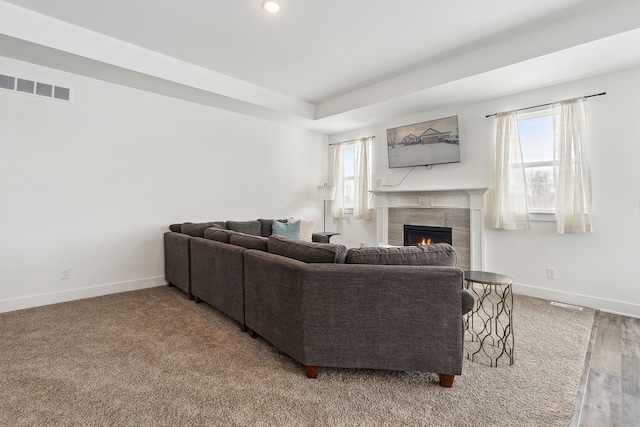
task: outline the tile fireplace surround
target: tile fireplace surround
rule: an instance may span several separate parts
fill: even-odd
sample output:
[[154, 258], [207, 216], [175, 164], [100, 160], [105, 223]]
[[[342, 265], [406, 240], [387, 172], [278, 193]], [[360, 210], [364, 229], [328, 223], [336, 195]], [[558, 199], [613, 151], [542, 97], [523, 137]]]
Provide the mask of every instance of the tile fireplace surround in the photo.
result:
[[380, 189], [373, 192], [377, 199], [377, 240], [382, 243], [399, 246], [403, 245], [403, 225], [419, 225], [452, 228], [453, 245], [458, 255], [458, 266], [464, 269], [483, 270], [485, 265], [484, 258], [484, 224], [485, 194], [489, 188], [472, 188], [470, 189], [423, 190], [390, 190]]

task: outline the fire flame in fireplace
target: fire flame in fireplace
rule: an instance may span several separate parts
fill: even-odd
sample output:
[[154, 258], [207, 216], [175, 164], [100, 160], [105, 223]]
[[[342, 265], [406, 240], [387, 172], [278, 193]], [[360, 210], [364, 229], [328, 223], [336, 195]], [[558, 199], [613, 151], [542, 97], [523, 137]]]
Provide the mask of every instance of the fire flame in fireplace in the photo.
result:
[[432, 245], [433, 243], [432, 239], [430, 238], [425, 238], [423, 237], [421, 242], [417, 243], [417, 247], [418, 246]]

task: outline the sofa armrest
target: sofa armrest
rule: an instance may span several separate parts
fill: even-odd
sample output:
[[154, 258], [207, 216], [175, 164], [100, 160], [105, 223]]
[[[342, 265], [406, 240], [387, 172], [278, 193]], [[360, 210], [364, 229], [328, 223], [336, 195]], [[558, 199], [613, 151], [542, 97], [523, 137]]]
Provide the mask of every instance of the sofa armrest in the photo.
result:
[[312, 233], [312, 242], [325, 243], [330, 243], [330, 238], [327, 236], [323, 234], [316, 233]]
[[466, 289], [462, 289], [462, 313], [463, 315], [468, 313], [469, 312], [473, 309], [475, 303], [475, 299], [470, 291]]
[[185, 292], [190, 296], [190, 242], [191, 236], [177, 232], [168, 231], [164, 235], [164, 249], [165, 271], [165, 277], [168, 283], [177, 287]]

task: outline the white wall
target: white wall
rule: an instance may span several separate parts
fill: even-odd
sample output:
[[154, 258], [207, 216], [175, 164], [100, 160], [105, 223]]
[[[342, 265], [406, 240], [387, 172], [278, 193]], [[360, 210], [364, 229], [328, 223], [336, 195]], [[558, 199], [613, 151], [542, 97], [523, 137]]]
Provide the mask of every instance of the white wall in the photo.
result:
[[[590, 129], [593, 191], [593, 220], [595, 229], [593, 233], [556, 235], [554, 223], [535, 222], [530, 231], [505, 231], [491, 229], [489, 222], [492, 214], [491, 193], [487, 199], [486, 228], [486, 269], [513, 276], [516, 292], [640, 317], [640, 286], [635, 274], [640, 251], [640, 122], [637, 117], [640, 110], [640, 67], [628, 70], [474, 104], [454, 106], [410, 115], [376, 126], [330, 136], [330, 143], [375, 134], [374, 151], [374, 180], [381, 179], [385, 185], [394, 185], [401, 181], [409, 169], [388, 169], [386, 148], [386, 128], [454, 115], [459, 115], [462, 163], [436, 166], [431, 170], [419, 168], [412, 172], [398, 188], [407, 190], [420, 189], [493, 187], [494, 118], [484, 118], [488, 114], [606, 91], [608, 95], [589, 99], [587, 106]], [[365, 224], [361, 221], [331, 224], [343, 234], [331, 240], [352, 245], [358, 242], [372, 243], [376, 238], [375, 220]], [[557, 280], [546, 279], [546, 267], [557, 268]]]
[[[0, 57], [0, 73], [71, 87], [74, 102], [68, 103], [0, 90], [0, 269], [3, 279], [0, 285], [0, 312], [77, 298], [164, 284], [162, 234], [171, 222], [294, 216], [316, 220], [316, 231], [322, 228], [321, 202], [315, 199], [315, 186], [328, 181], [327, 140], [326, 136]], [[470, 105], [453, 106], [400, 117], [379, 125], [331, 136], [330, 142], [374, 135], [374, 179], [391, 186], [401, 181], [409, 169], [387, 169], [386, 128], [452, 115], [459, 115], [462, 163], [415, 169], [398, 188], [409, 189], [493, 186], [493, 119], [484, 118], [488, 114], [606, 90], [607, 95], [589, 100], [595, 232], [581, 235], [556, 235], [552, 223], [534, 223], [532, 231], [495, 231], [486, 224], [486, 269], [512, 275], [518, 292], [640, 317], [640, 290], [634, 275], [640, 247], [640, 144], [640, 68], [624, 71]], [[347, 219], [336, 223], [328, 215], [327, 229], [342, 232], [331, 241], [352, 247], [376, 242], [376, 222]], [[545, 267], [557, 268], [557, 280], [546, 279]], [[60, 280], [60, 269], [71, 268], [71, 280]], [[492, 213], [488, 202], [487, 221]]]
[[[0, 73], [72, 88], [73, 102], [67, 103], [0, 89], [0, 202], [0, 269], [3, 279], [0, 285], [0, 312], [101, 294], [164, 284], [163, 246], [162, 235], [173, 222], [263, 218], [296, 216], [316, 221], [316, 231], [322, 228], [321, 202], [316, 199], [315, 186], [326, 181], [326, 136], [245, 116], [0, 57]], [[61, 280], [61, 268], [71, 268], [71, 280]]]

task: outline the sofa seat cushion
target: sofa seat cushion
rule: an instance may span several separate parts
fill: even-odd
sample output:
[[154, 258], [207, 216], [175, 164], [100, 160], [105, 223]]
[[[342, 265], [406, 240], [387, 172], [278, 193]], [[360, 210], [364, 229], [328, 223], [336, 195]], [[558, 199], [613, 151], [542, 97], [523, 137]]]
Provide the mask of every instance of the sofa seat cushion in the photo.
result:
[[307, 263], [343, 263], [347, 252], [347, 248], [339, 244], [324, 243], [306, 242], [290, 239], [286, 237], [277, 235], [273, 235], [267, 239], [268, 252]]
[[204, 231], [209, 228], [213, 227], [218, 228], [222, 228], [219, 222], [214, 222], [194, 223], [186, 222], [181, 225], [181, 233], [189, 235], [193, 237], [204, 237]]
[[233, 245], [240, 246], [249, 249], [254, 249], [262, 251], [266, 253], [268, 249], [267, 244], [268, 238], [265, 237], [232, 232], [230, 236], [229, 243]]
[[375, 247], [353, 248], [349, 249], [346, 255], [345, 263], [350, 264], [402, 265], [448, 266], [455, 266], [457, 261], [457, 256], [455, 250], [451, 245], [444, 243], [438, 243], [433, 245], [417, 246], [385, 247]]
[[261, 223], [258, 221], [226, 221], [226, 229], [234, 231], [252, 235], [259, 236], [261, 235]]

